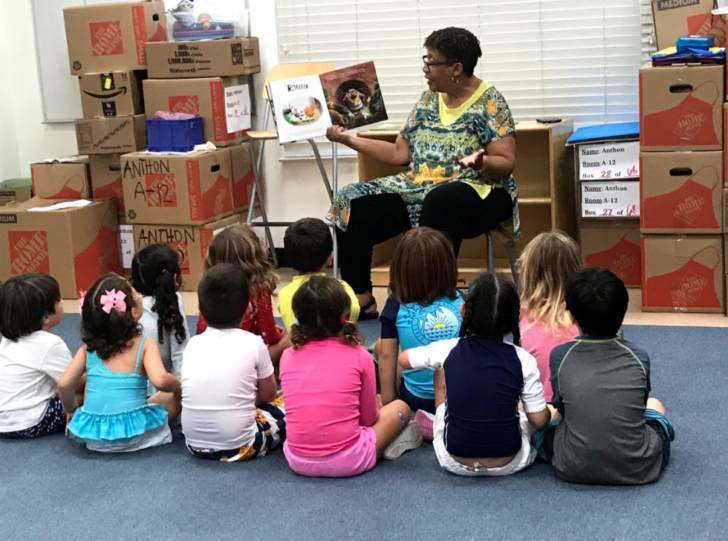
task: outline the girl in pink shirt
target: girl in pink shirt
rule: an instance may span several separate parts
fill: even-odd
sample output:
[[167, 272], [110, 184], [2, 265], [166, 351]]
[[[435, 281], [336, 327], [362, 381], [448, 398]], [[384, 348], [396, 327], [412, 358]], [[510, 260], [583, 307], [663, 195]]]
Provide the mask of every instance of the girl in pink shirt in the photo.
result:
[[549, 357], [553, 348], [573, 339], [580, 334], [565, 308], [564, 291], [566, 281], [582, 267], [582, 258], [580, 248], [572, 238], [559, 230], [539, 234], [527, 245], [519, 259], [520, 278], [522, 287], [520, 328], [521, 332], [521, 347], [536, 358], [545, 399], [549, 403], [552, 398], [552, 389], [550, 379]]
[[356, 325], [347, 321], [351, 303], [343, 286], [333, 278], [313, 276], [293, 296], [293, 311], [297, 319], [291, 330], [292, 347], [283, 353], [280, 366], [280, 380], [287, 411], [286, 427], [287, 439], [284, 445], [284, 453], [291, 469], [302, 475], [317, 477], [345, 477], [357, 475], [372, 469], [379, 458], [395, 459], [406, 451], [418, 447], [422, 441], [421, 431], [417, 423], [410, 423], [410, 408], [400, 399], [380, 408], [381, 401], [376, 393], [376, 377], [371, 355], [362, 346], [362, 337]]

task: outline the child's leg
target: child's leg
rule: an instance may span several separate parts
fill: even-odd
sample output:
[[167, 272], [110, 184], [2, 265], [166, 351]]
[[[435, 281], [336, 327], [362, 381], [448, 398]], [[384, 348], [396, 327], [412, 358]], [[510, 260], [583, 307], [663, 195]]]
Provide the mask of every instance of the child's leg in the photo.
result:
[[650, 397], [647, 401], [646, 405], [646, 409], [651, 409], [656, 411], [664, 415], [666, 412], [664, 406], [658, 399]]
[[175, 393], [163, 392], [159, 391], [147, 399], [149, 404], [160, 404], [164, 406], [168, 414], [168, 423], [175, 419], [181, 412], [181, 396], [175, 394]]
[[282, 394], [279, 390], [277, 395], [270, 403], [259, 405], [257, 413], [256, 420], [265, 440], [263, 446], [256, 456], [263, 457], [279, 446], [285, 440], [286, 436], [285, 406]]
[[379, 418], [376, 423], [372, 426], [376, 435], [376, 451], [377, 459], [381, 458], [388, 445], [400, 434], [401, 434], [409, 422], [411, 414], [409, 406], [403, 400], [394, 400], [379, 410]]

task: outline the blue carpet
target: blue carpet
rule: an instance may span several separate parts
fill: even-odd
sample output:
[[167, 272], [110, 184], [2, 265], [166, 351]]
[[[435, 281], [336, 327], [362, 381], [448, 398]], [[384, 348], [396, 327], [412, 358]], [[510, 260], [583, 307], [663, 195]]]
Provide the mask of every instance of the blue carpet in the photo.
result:
[[[670, 466], [656, 485], [630, 488], [575, 486], [558, 481], [550, 467], [540, 462], [525, 472], [506, 478], [462, 479], [440, 470], [430, 444], [391, 462], [383, 462], [372, 471], [355, 479], [331, 480], [301, 478], [289, 470], [280, 449], [262, 460], [236, 464], [209, 463], [192, 457], [185, 451], [181, 433], [176, 431], [174, 444], [129, 455], [101, 456], [59, 436], [32, 441], [0, 441], [0, 539], [4, 540], [229, 540], [254, 539], [298, 541], [354, 539], [396, 540], [451, 539], [535, 540], [550, 539], [604, 541], [725, 540], [728, 536], [726, 450], [727, 420], [718, 407], [728, 395], [728, 381], [724, 353], [726, 330], [705, 328], [626, 327], [626, 337], [648, 349], [653, 359], [653, 393], [664, 401], [677, 432]], [[77, 345], [78, 317], [67, 316], [57, 330], [74, 349]], [[364, 324], [370, 340], [377, 326]]]

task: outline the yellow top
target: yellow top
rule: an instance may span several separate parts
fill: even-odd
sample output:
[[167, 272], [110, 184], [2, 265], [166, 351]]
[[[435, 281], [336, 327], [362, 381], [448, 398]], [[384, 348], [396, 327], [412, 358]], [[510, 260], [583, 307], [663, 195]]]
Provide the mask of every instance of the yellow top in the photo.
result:
[[438, 93], [439, 107], [439, 116], [443, 125], [448, 126], [460, 118], [485, 92], [490, 88], [489, 84], [483, 81], [476, 90], [464, 103], [457, 107], [450, 109], [445, 104], [441, 93]]
[[[311, 273], [295, 276], [290, 284], [284, 287], [278, 294], [278, 308], [285, 327], [286, 331], [290, 332], [291, 327], [295, 321], [295, 317], [292, 307], [292, 299], [297, 290], [312, 276], [326, 276], [322, 271], [317, 273]], [[360, 309], [358, 300], [352, 288], [346, 282], [338, 280], [344, 287], [351, 300], [351, 309], [349, 321], [354, 322], [358, 320]]]

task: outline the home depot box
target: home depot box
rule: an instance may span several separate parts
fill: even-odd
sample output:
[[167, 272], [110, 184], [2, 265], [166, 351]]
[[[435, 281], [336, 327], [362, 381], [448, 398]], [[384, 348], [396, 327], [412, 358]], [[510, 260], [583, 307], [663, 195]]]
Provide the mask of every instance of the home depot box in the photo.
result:
[[248, 89], [243, 78], [233, 77], [222, 78], [217, 77], [205, 79], [156, 80], [148, 79], [143, 84], [147, 118], [153, 118], [157, 111], [163, 111], [187, 113], [203, 117], [203, 134], [205, 141], [210, 141], [219, 146], [226, 146], [241, 142], [246, 138], [250, 125], [250, 112], [249, 101], [247, 110], [237, 110], [227, 105], [231, 100], [226, 99], [230, 94], [235, 93], [248, 98]]
[[251, 142], [246, 142], [238, 145], [234, 145], [229, 147], [231, 158], [232, 193], [234, 212], [244, 210], [248, 208], [254, 182], [250, 150]]
[[147, 144], [145, 118], [143, 114], [131, 116], [108, 118], [76, 119], [75, 125], [77, 144], [79, 153], [86, 154], [120, 154], [145, 149]]
[[89, 156], [89, 166], [92, 183], [92, 194], [94, 199], [112, 198], [116, 200], [119, 213], [120, 216], [125, 216], [125, 211], [121, 167], [121, 154], [104, 154], [102, 155], [93, 155]]
[[168, 244], [177, 252], [182, 272], [182, 291], [195, 291], [204, 272], [203, 265], [208, 247], [214, 235], [225, 228], [232, 225], [245, 223], [246, 216], [242, 212], [225, 218], [197, 226], [187, 225], [155, 225], [137, 224], [133, 225], [134, 249], [138, 251], [151, 244], [162, 243]]
[[149, 77], [153, 79], [162, 79], [234, 76], [259, 73], [261, 70], [258, 37], [216, 40], [148, 43], [147, 50]]
[[146, 78], [146, 72], [142, 70], [135, 71], [119, 71], [104, 73], [91, 73], [79, 76], [79, 81], [83, 114], [84, 118], [100, 118], [144, 114], [142, 81]]
[[62, 202], [34, 197], [27, 201], [8, 205], [0, 208], [0, 280], [4, 281], [11, 276], [32, 272], [48, 273], [58, 280], [62, 298], [77, 298], [79, 290], [87, 290], [97, 278], [107, 273], [120, 271], [117, 210], [114, 200], [81, 200]]
[[0, 206], [3, 206], [14, 201], [20, 202], [28, 200], [32, 197], [32, 185], [30, 179], [9, 179], [0, 182]]
[[78, 199], [91, 197], [91, 185], [89, 173], [89, 161], [88, 156], [73, 156], [71, 157], [31, 164], [31, 176], [34, 196], [45, 199]]
[[76, 75], [123, 70], [146, 69], [147, 64], [146, 51], [146, 42], [167, 41], [166, 22], [164, 4], [162, 1], [134, 2], [81, 6], [63, 9], [71, 74]]
[[[722, 213], [723, 219], [723, 226], [724, 234], [728, 229], [728, 188], [724, 188], [722, 194], [723, 192], [723, 209]], [[728, 268], [727, 271], [728, 273]]]
[[230, 152], [227, 148], [213, 151], [195, 152], [182, 155], [155, 155], [143, 153], [126, 154], [121, 157], [122, 177], [126, 214], [129, 223], [198, 225], [233, 213]]
[[723, 132], [724, 70], [725, 66], [679, 66], [654, 68], [649, 64], [640, 69], [640, 143], [642, 151], [685, 150], [722, 150]]
[[639, 287], [641, 283], [640, 228], [638, 219], [620, 219], [618, 220], [581, 220], [580, 225], [580, 241], [585, 267], [600, 267], [609, 269], [621, 279], [627, 287]]
[[719, 151], [707, 152], [649, 152], [640, 154], [641, 166], [641, 228], [643, 233], [682, 233], [686, 234], [723, 232], [723, 206], [722, 202], [723, 182], [723, 153]]
[[723, 313], [725, 298], [724, 290], [725, 282], [723, 256], [723, 237], [719, 235], [702, 236], [648, 235], [641, 238], [642, 266], [642, 311], [673, 311]]
[[714, 7], [714, 0], [652, 0], [652, 6], [654, 23], [658, 50], [674, 46], [678, 38], [687, 35], [714, 35], [716, 47], [724, 47], [726, 40], [726, 28], [725, 21], [722, 16], [714, 16], [711, 12]]

